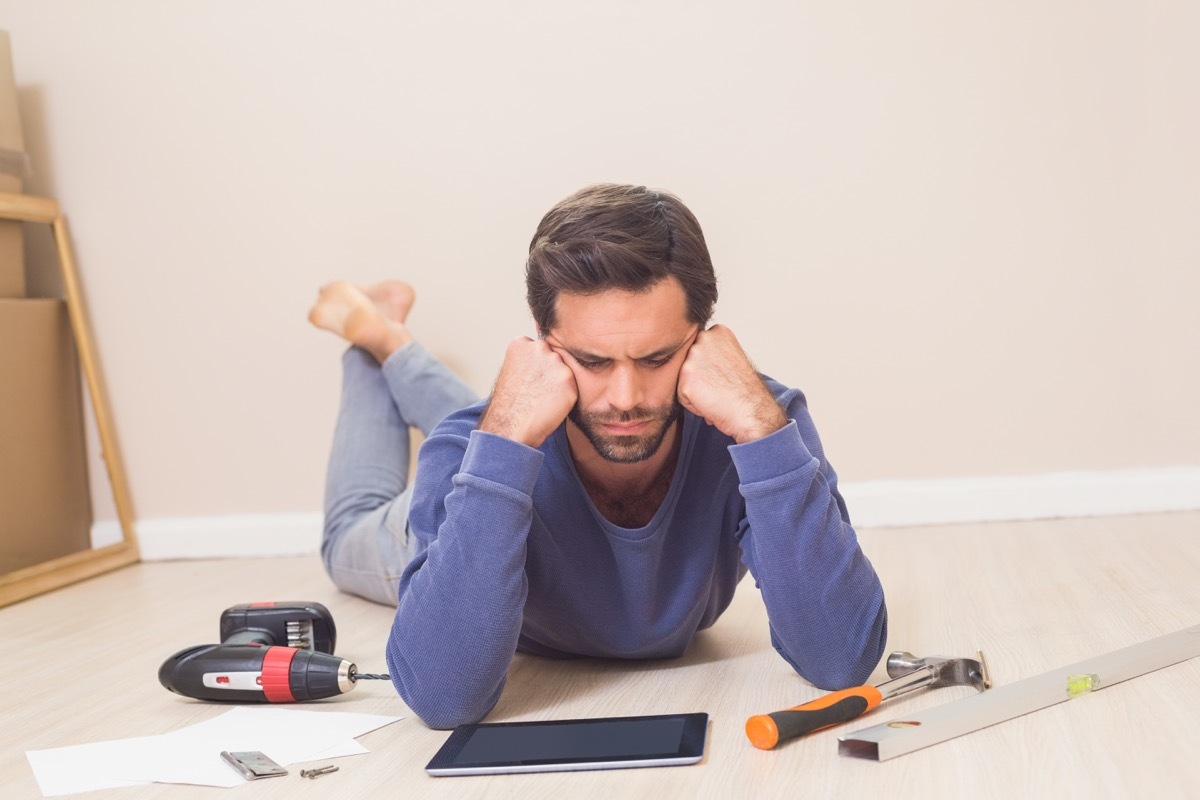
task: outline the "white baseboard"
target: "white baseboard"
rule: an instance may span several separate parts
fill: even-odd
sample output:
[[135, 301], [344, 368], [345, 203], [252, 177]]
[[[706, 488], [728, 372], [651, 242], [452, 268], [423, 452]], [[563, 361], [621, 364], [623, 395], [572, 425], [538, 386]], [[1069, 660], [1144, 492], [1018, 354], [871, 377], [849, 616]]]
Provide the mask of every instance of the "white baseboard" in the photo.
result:
[[[319, 513], [293, 513], [287, 514], [235, 515], [137, 520], [135, 527], [142, 559], [149, 561], [158, 560], [305, 555], [318, 553], [322, 534], [323, 516]], [[121, 537], [119, 525], [114, 521], [95, 523], [92, 533], [93, 546], [119, 541]]]
[[869, 528], [1133, 514], [1200, 510], [1200, 467], [1178, 467], [933, 480], [850, 482], [841, 488], [855, 528]]
[[[857, 529], [872, 528], [1200, 510], [1200, 467], [1183, 467], [956, 479], [850, 482], [840, 486]], [[295, 513], [151, 519], [137, 521], [136, 530], [143, 560], [192, 559], [316, 554], [319, 548], [322, 526], [321, 513]], [[120, 540], [120, 531], [116, 521], [98, 522], [93, 529], [93, 545], [98, 546]]]

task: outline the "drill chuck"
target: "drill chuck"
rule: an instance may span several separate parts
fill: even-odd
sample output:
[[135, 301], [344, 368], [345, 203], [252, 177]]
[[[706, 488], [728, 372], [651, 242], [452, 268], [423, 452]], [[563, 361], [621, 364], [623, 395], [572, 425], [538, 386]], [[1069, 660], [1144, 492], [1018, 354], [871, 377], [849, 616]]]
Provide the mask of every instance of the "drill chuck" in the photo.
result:
[[159, 682], [170, 691], [199, 700], [241, 702], [293, 702], [322, 699], [349, 692], [356, 684], [356, 666], [347, 660], [325, 653], [279, 646], [265, 646], [253, 644], [216, 644], [187, 648], [168, 658], [159, 669]]

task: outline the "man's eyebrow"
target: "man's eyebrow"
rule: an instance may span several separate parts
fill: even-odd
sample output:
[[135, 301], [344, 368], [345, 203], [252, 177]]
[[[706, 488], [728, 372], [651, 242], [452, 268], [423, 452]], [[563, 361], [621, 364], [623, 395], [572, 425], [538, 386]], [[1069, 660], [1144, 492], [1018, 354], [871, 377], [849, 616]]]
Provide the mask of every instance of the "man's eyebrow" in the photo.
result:
[[563, 349], [571, 355], [576, 361], [593, 362], [604, 361], [611, 360], [607, 357], [601, 356], [583, 351], [578, 350], [563, 345]]
[[664, 347], [649, 354], [643, 356], [634, 360], [661, 360], [672, 356], [690, 342], [697, 334], [699, 327], [698, 326], [676, 343]]
[[670, 345], [643, 356], [635, 360], [645, 361], [648, 360], [661, 360], [672, 356], [682, 348], [686, 342], [686, 339], [673, 345]]

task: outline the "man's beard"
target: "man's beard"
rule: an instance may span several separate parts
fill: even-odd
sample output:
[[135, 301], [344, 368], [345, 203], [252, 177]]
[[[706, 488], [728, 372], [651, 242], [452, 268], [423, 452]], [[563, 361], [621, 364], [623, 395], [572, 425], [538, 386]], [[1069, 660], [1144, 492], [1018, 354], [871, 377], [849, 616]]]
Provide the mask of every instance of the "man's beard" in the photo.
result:
[[[625, 412], [583, 412], [577, 403], [567, 416], [580, 430], [602, 458], [613, 463], [635, 463], [649, 459], [658, 451], [672, 425], [682, 414], [682, 407], [677, 400], [652, 410], [636, 409]], [[607, 435], [599, 427], [604, 424], [648, 421], [658, 421], [657, 427], [638, 435]]]

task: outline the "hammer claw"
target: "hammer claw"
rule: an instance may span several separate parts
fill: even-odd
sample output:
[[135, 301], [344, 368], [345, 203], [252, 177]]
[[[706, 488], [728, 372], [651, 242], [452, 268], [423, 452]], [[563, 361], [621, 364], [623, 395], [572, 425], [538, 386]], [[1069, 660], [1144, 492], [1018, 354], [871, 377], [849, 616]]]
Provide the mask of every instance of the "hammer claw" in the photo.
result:
[[905, 684], [905, 691], [926, 686], [937, 688], [949, 686], [970, 686], [982, 692], [991, 687], [990, 675], [982, 651], [977, 652], [978, 659], [934, 657], [918, 658], [904, 651], [898, 651], [891, 654], [887, 661], [887, 672], [894, 679], [913, 676], [919, 670], [929, 670], [931, 674], [928, 680], [917, 686], [911, 685], [911, 681]]

